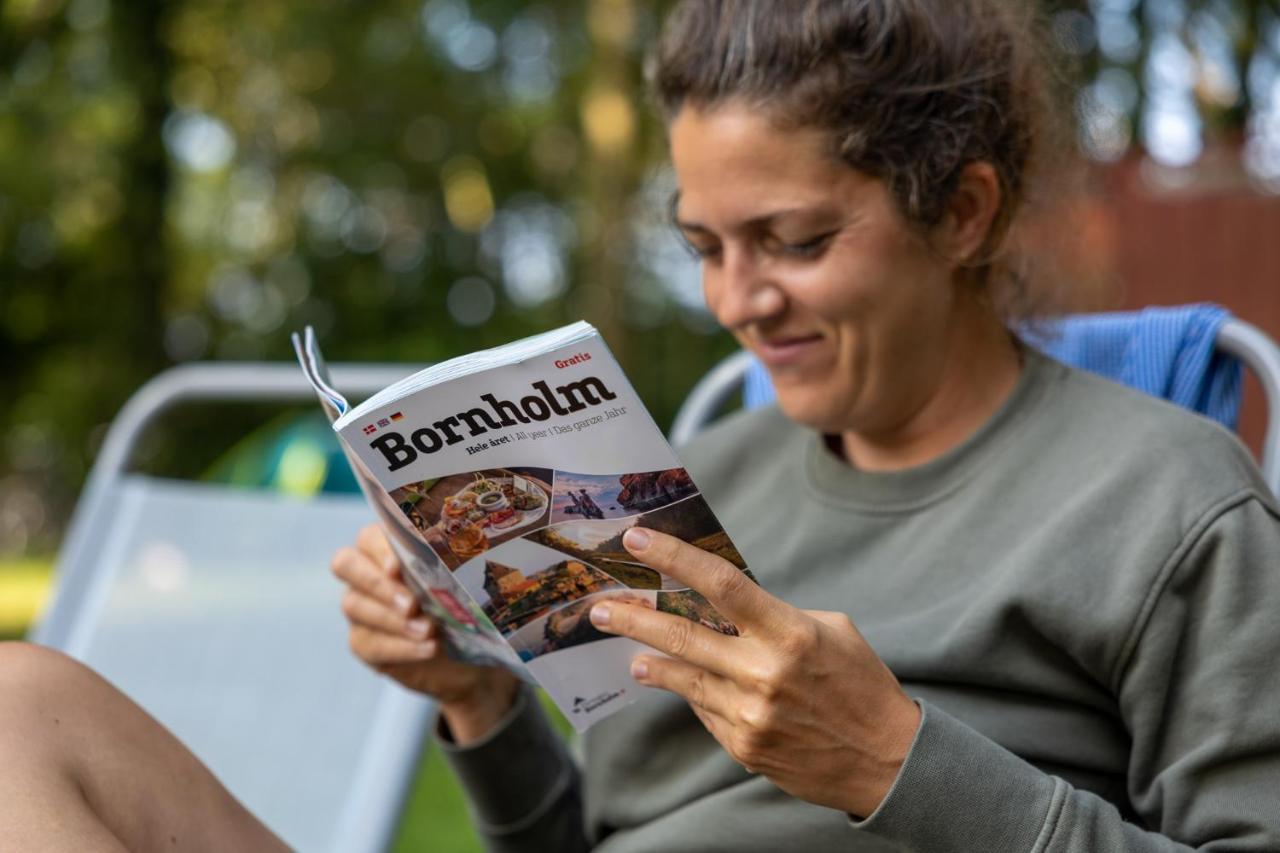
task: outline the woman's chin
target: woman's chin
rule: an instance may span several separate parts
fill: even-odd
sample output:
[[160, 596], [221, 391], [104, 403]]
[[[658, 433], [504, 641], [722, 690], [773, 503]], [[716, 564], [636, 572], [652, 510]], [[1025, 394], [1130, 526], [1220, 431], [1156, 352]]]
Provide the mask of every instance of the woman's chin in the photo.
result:
[[787, 418], [799, 424], [824, 433], [835, 434], [849, 429], [847, 408], [838, 404], [838, 398], [822, 389], [786, 389], [778, 388], [777, 393], [778, 407]]

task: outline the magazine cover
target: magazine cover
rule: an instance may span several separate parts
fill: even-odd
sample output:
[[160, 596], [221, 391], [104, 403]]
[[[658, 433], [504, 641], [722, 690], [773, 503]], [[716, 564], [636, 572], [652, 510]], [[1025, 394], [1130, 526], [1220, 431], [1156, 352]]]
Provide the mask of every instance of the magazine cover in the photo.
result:
[[406, 564], [406, 579], [422, 599], [423, 609], [445, 624], [450, 653], [461, 659], [505, 665], [542, 685], [579, 731], [630, 703], [644, 690], [629, 677], [629, 662], [643, 648], [631, 640], [597, 632], [586, 616], [593, 603], [616, 597], [686, 617], [728, 634], [737, 630], [699, 595], [633, 559], [621, 543], [624, 531], [637, 525], [675, 535], [746, 569], [745, 563], [596, 331], [583, 322], [542, 336], [438, 365], [390, 388], [353, 410], [329, 387], [313, 336], [297, 342], [305, 371], [331, 414], [356, 474]]

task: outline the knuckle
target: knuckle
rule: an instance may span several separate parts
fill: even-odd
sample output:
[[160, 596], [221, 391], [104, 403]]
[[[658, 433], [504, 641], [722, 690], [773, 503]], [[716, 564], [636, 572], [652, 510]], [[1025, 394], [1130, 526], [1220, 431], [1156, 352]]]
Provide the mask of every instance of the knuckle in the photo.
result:
[[752, 681], [755, 693], [767, 700], [774, 700], [781, 694], [786, 674], [786, 668], [771, 660], [757, 665], [752, 675]]
[[374, 584], [372, 591], [379, 600], [385, 603], [389, 603], [394, 601], [396, 596], [400, 591], [399, 584], [387, 578], [378, 578]]
[[372, 522], [362, 527], [357, 535], [357, 545], [361, 550], [368, 551], [376, 545], [380, 530], [376, 523]]
[[727, 565], [720, 565], [715, 568], [709, 580], [710, 591], [715, 599], [730, 599], [739, 595], [743, 592], [746, 581], [745, 576], [739, 571]]
[[777, 712], [775, 703], [763, 698], [755, 698], [745, 702], [740, 712], [740, 718], [744, 728], [743, 735], [751, 745], [758, 747], [764, 734], [772, 730], [777, 720]]
[[360, 610], [360, 596], [353, 590], [348, 590], [343, 596], [341, 600], [341, 610], [345, 617], [351, 620], [355, 619]]
[[353, 653], [363, 662], [371, 666], [387, 663], [385, 651], [381, 646], [380, 638], [371, 630], [362, 626], [354, 626], [349, 633], [349, 645]]
[[674, 563], [677, 558], [677, 546], [676, 541], [665, 536], [655, 536], [650, 546], [649, 552], [653, 561], [665, 566]]
[[824, 615], [825, 620], [830, 627], [846, 632], [856, 632], [856, 628], [852, 620], [848, 614], [841, 612], [833, 612]]
[[354, 550], [349, 546], [345, 546], [338, 549], [333, 555], [330, 562], [330, 568], [332, 573], [337, 577], [344, 580], [351, 564], [356, 556]]
[[676, 657], [680, 657], [686, 653], [691, 643], [693, 623], [683, 618], [675, 618], [670, 621], [665, 629], [663, 650]]
[[857, 629], [849, 616], [843, 612], [825, 611], [802, 611], [813, 623], [819, 635], [825, 632], [834, 631], [841, 634], [857, 633]]
[[705, 676], [704, 672], [698, 671], [692, 677], [689, 684], [689, 694], [688, 698], [689, 702], [697, 708], [705, 708], [706, 691]]
[[365, 648], [366, 646], [364, 633], [359, 629], [354, 627], [348, 631], [348, 646], [353, 654], [362, 659], [366, 659]]
[[750, 772], [756, 772], [756, 768], [760, 766], [763, 756], [758, 736], [751, 732], [741, 732], [736, 735], [733, 740], [731, 752], [736, 761]]
[[783, 633], [778, 642], [779, 647], [791, 657], [801, 657], [818, 644], [818, 627], [815, 621], [806, 619], [791, 625]]
[[408, 587], [397, 580], [384, 578], [379, 580], [376, 594], [381, 602], [388, 606], [397, 607], [396, 602], [398, 598], [414, 598]]

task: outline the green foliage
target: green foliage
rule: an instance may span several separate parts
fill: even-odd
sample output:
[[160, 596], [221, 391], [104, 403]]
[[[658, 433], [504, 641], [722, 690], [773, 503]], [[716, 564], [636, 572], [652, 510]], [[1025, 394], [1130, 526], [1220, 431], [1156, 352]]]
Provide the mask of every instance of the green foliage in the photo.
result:
[[[0, 551], [48, 552], [55, 543], [106, 425], [140, 382], [173, 363], [196, 359], [289, 359], [287, 331], [313, 323], [333, 360], [435, 361], [584, 317], [601, 328], [661, 424], [666, 423], [697, 376], [734, 347], [698, 306], [696, 268], [678, 252], [664, 227], [663, 136], [641, 93], [640, 58], [668, 4], [627, 0], [385, 0], [381, 3], [193, 0], [14, 0], [0, 7], [0, 400]], [[1045, 20], [1058, 45], [1074, 56], [1081, 84], [1075, 103], [1086, 151], [1104, 159], [1127, 152], [1153, 115], [1196, 143], [1199, 133], [1231, 140], [1272, 127], [1270, 143], [1249, 148], [1262, 177], [1280, 184], [1280, 97], [1276, 97], [1280, 16], [1272, 0], [1049, 0]], [[184, 444], [209, 445], [208, 459], [236, 441], [247, 422], [235, 417], [213, 423], [182, 423]], [[157, 469], [173, 461], [164, 440], [148, 448]]]
[[[293, 3], [26, 0], [4, 6], [0, 43], [0, 390], [0, 541], [5, 552], [46, 552], [57, 539], [104, 429], [128, 395], [148, 377], [174, 363], [194, 359], [290, 359], [287, 331], [314, 324], [332, 360], [432, 362], [585, 317], [603, 329], [660, 420], [667, 420], [701, 368], [732, 347], [695, 311], [676, 306], [653, 269], [634, 261], [630, 229], [636, 190], [661, 155], [661, 134], [638, 95], [640, 47], [654, 30], [653, 9], [623, 0], [604, 0], [592, 17], [581, 5], [457, 0]], [[183, 444], [207, 462], [235, 442], [251, 418], [178, 419]], [[149, 469], [173, 468], [172, 442], [161, 436], [146, 447]]]

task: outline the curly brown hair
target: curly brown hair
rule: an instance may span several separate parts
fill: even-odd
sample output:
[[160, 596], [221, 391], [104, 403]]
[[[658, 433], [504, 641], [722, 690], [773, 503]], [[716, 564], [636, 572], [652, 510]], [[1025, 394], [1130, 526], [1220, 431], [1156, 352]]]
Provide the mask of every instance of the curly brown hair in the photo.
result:
[[1031, 175], [1061, 139], [1053, 122], [1057, 92], [1048, 69], [1046, 42], [1026, 4], [1006, 0], [682, 0], [670, 15], [647, 69], [651, 90], [668, 123], [686, 103], [704, 109], [738, 98], [763, 108], [782, 126], [818, 127], [830, 132], [834, 155], [851, 167], [884, 180], [905, 220], [924, 234], [940, 222], [966, 165], [983, 161], [993, 165], [1001, 187], [1001, 206], [975, 267], [977, 280], [1007, 320], [1027, 319], [1053, 310], [1051, 294], [1031, 287], [1026, 265], [1009, 247], [1009, 231], [1029, 195]]

